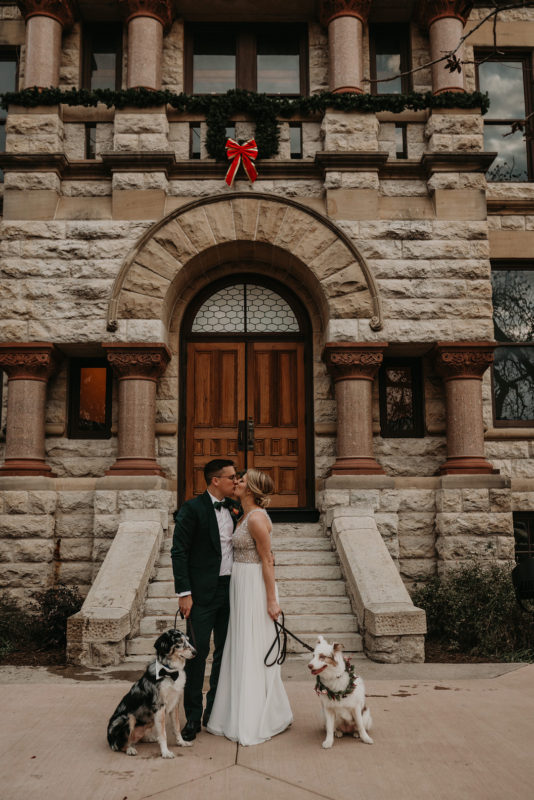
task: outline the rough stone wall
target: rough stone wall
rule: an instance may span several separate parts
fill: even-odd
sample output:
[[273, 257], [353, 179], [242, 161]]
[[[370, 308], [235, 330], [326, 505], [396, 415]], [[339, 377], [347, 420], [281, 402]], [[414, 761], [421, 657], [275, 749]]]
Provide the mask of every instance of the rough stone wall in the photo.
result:
[[2, 574], [2, 586], [11, 596], [27, 600], [38, 592], [60, 581], [77, 586], [83, 596], [87, 593], [118, 529], [120, 513], [126, 509], [155, 509], [164, 511], [171, 515], [176, 503], [176, 496], [166, 489], [142, 490], [95, 489], [95, 480], [71, 484], [71, 488], [62, 488], [65, 484], [57, 480], [45, 481], [50, 489], [12, 490], [0, 490], [0, 558]]

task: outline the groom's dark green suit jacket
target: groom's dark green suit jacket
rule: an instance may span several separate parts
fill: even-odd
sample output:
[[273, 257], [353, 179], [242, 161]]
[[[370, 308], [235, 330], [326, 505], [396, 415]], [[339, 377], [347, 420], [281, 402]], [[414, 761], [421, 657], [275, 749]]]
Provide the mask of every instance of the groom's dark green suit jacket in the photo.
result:
[[175, 589], [176, 593], [191, 591], [194, 602], [208, 604], [212, 599], [217, 589], [221, 560], [221, 547], [219, 529], [212, 501], [208, 491], [184, 503], [175, 515], [175, 527], [171, 552]]

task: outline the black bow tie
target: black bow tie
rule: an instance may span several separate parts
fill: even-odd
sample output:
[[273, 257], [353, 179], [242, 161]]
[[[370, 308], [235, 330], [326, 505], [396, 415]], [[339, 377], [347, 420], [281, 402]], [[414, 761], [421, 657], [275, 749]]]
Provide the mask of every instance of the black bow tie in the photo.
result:
[[233, 505], [230, 500], [227, 498], [225, 500], [221, 501], [214, 501], [213, 504], [215, 510], [220, 510], [221, 508], [225, 508], [230, 509]]
[[160, 666], [158, 676], [159, 674], [158, 681], [162, 680], [167, 677], [170, 677], [175, 682], [179, 675], [180, 674], [178, 670], [172, 671], [163, 666]]

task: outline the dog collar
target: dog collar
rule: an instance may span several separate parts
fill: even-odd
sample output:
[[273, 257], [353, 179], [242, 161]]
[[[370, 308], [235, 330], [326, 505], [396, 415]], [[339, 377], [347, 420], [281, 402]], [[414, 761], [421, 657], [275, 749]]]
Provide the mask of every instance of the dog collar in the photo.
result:
[[353, 692], [356, 686], [358, 678], [355, 674], [354, 670], [354, 666], [350, 663], [350, 659], [345, 658], [345, 671], [348, 672], [349, 680], [346, 688], [337, 692], [333, 691], [324, 685], [320, 679], [319, 675], [316, 676], [316, 683], [314, 688], [317, 695], [327, 695], [329, 699], [339, 701]]
[[171, 678], [174, 682], [179, 676], [179, 670], [171, 670], [156, 660], [155, 670], [155, 674], [156, 682], [163, 679], [167, 677]]

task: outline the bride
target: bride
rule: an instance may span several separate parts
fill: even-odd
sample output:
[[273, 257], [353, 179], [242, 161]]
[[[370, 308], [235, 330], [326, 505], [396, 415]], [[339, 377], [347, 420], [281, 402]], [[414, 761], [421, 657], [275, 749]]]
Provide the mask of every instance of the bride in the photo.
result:
[[272, 524], [265, 510], [275, 486], [269, 476], [251, 468], [238, 482], [235, 493], [243, 508], [244, 514], [233, 535], [234, 561], [230, 586], [230, 618], [216, 696], [207, 728], [210, 733], [224, 736], [243, 745], [258, 744], [285, 730], [292, 723], [292, 713], [282, 681], [279, 664], [265, 668], [264, 659], [275, 635], [273, 621], [280, 615], [271, 548], [271, 536]]

